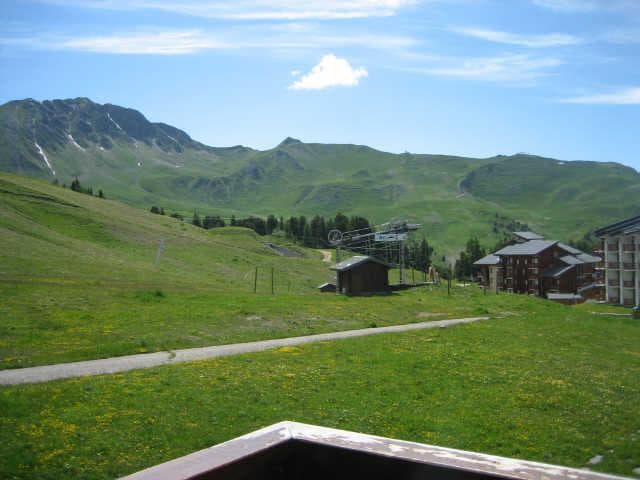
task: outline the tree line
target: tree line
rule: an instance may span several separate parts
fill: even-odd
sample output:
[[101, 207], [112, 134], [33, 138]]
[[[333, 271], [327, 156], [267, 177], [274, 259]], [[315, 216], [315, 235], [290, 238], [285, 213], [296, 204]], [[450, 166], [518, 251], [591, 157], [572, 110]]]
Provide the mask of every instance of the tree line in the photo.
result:
[[[71, 182], [71, 183], [69, 188], [73, 191], [99, 197], [104, 199], [105, 195], [102, 189], [99, 189], [97, 193], [94, 193], [94, 190], [92, 186], [87, 187], [83, 187], [77, 177]], [[57, 178], [52, 181], [52, 185], [60, 186], [59, 181]], [[62, 184], [62, 188], [67, 188], [66, 182]]]

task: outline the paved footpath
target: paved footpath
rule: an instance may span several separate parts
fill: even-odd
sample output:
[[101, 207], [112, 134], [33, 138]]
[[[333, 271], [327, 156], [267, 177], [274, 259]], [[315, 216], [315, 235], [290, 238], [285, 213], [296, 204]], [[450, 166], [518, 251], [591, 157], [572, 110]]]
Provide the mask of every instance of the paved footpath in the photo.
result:
[[173, 351], [123, 356], [94, 360], [17, 369], [0, 370], [0, 385], [9, 385], [46, 382], [59, 379], [115, 373], [163, 365], [234, 355], [308, 343], [397, 332], [401, 332], [420, 329], [443, 328], [453, 325], [469, 323], [488, 319], [489, 317], [466, 318], [424, 322], [401, 325], [336, 332], [252, 342], [195, 348], [177, 350]]

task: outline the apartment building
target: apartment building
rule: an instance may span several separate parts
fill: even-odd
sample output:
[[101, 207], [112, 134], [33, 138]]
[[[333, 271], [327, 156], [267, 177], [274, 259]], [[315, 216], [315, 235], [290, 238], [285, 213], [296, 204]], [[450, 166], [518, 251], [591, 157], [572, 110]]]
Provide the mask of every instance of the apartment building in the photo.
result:
[[600, 268], [604, 269], [604, 282], [607, 302], [615, 304], [630, 306], [640, 306], [640, 215], [600, 228], [593, 233], [602, 240], [602, 253], [604, 260]]

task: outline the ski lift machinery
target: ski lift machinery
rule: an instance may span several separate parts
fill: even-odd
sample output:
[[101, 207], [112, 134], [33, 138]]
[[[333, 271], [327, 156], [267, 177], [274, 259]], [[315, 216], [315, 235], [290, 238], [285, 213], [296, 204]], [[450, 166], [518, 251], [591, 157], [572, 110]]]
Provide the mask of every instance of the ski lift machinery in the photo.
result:
[[[385, 256], [384, 260], [400, 268], [400, 284], [406, 284], [406, 277], [404, 244], [408, 239], [409, 233], [418, 230], [422, 225], [403, 220], [394, 219], [387, 222], [373, 227], [342, 232], [340, 230], [334, 229], [328, 232], [328, 243], [336, 249], [336, 264], [340, 263], [341, 248], [379, 258], [379, 244], [383, 245]], [[340, 293], [339, 276], [336, 272], [336, 292]]]

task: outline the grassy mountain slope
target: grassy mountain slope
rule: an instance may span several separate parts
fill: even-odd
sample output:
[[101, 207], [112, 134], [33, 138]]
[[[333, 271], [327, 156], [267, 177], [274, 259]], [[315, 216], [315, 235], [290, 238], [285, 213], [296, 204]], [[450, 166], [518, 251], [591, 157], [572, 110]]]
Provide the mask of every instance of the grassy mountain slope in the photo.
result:
[[77, 176], [83, 184], [104, 189], [108, 196], [146, 209], [155, 204], [190, 215], [195, 208], [204, 214], [267, 215], [333, 215], [337, 212], [364, 215], [380, 223], [399, 216], [424, 224], [423, 232], [444, 253], [454, 254], [471, 234], [479, 236], [484, 244], [491, 247], [504, 233], [492, 229], [496, 214], [521, 221], [544, 234], [564, 240], [580, 237], [595, 227], [638, 212], [639, 174], [633, 169], [614, 163], [565, 162], [528, 155], [476, 159], [442, 155], [392, 154], [357, 145], [309, 144], [288, 138], [272, 150], [258, 151], [244, 147], [212, 148], [192, 140], [186, 133], [165, 124], [148, 122], [140, 112], [111, 105], [98, 105], [85, 98], [41, 103], [30, 100], [11, 102], [0, 107], [0, 169], [68, 183]]
[[[288, 245], [282, 237], [260, 237], [248, 229], [232, 227], [204, 230], [170, 217], [152, 214], [116, 201], [100, 199], [32, 178], [0, 173], [0, 332], [0, 369], [188, 347], [230, 343], [413, 322], [423, 318], [438, 319], [488, 313], [472, 304], [448, 306], [436, 301], [429, 305], [414, 295], [396, 295], [390, 297], [353, 298], [319, 293], [315, 286], [334, 277], [319, 251], [287, 245], [304, 256], [287, 258], [274, 253], [264, 242]], [[156, 264], [160, 240], [165, 245]], [[428, 317], [419, 316], [426, 309]]]

